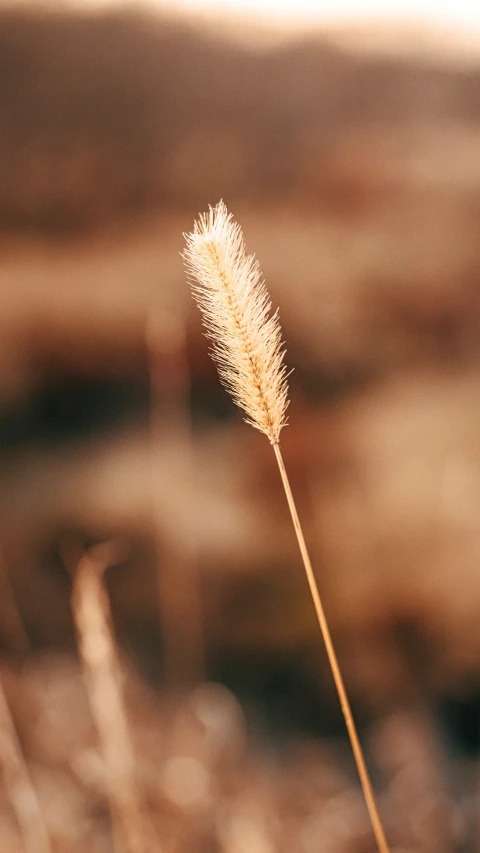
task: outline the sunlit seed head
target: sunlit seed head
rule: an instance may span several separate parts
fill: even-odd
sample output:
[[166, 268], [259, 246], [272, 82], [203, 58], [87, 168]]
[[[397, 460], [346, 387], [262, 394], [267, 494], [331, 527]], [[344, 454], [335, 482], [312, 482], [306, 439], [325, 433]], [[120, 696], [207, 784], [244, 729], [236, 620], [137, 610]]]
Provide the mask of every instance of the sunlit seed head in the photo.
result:
[[257, 262], [253, 256], [246, 254], [241, 227], [233, 221], [224, 203], [220, 202], [216, 207], [201, 215], [192, 233], [185, 235], [186, 243], [184, 258], [195, 298], [202, 312], [207, 334], [213, 344], [212, 353], [222, 381], [234, 400], [247, 413], [247, 422], [267, 435], [272, 444], [278, 443], [281, 430], [286, 424], [286, 411], [288, 404], [288, 385], [278, 313], [273, 313], [270, 299]]

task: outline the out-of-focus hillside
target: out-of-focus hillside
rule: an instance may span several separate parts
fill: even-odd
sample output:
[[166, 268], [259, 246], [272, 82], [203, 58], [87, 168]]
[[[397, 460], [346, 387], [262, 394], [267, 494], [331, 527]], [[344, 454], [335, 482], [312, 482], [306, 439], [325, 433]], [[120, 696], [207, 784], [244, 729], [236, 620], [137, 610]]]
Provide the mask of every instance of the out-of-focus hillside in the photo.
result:
[[292, 332], [319, 366], [343, 364], [374, 370], [428, 352], [475, 349], [478, 208], [480, 182], [478, 68], [404, 57], [346, 52], [321, 37], [260, 52], [179, 24], [132, 11], [89, 13], [1, 11], [1, 159], [0, 206], [4, 234], [1, 276], [16, 285], [2, 288], [6, 386], [10, 370], [27, 370], [28, 356], [14, 353], [26, 336], [37, 345], [46, 326], [60, 326], [52, 341], [68, 328], [65, 358], [75, 359], [75, 328], [89, 321], [91, 337], [108, 339], [108, 347], [138, 347], [143, 314], [150, 300], [178, 290], [182, 277], [175, 250], [197, 211], [223, 196], [241, 218], [250, 242], [257, 251]]
[[477, 66], [397, 56], [347, 51], [327, 37], [316, 36], [266, 50], [250, 49], [181, 23], [131, 10], [89, 13], [15, 10], [1, 12], [2, 160], [1, 207], [3, 223], [63, 231], [142, 209], [148, 205], [186, 208], [205, 204], [205, 193], [261, 204], [285, 202], [308, 212], [367, 212], [398, 194], [431, 189], [463, 194], [464, 202], [474, 203], [480, 170], [475, 134], [480, 119]]

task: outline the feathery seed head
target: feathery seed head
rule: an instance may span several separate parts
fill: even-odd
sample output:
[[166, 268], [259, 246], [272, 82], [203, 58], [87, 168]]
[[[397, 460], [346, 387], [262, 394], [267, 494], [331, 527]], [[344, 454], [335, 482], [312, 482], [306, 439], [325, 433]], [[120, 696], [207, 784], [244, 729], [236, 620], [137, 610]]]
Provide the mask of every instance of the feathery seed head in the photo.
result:
[[224, 203], [220, 202], [216, 207], [201, 215], [191, 234], [185, 234], [186, 248], [183, 255], [195, 298], [202, 312], [207, 335], [213, 343], [212, 355], [217, 365], [221, 380], [236, 402], [247, 414], [247, 422], [267, 435], [272, 444], [278, 443], [281, 429], [286, 425], [286, 411], [288, 404], [288, 385], [278, 312], [272, 313], [270, 299], [258, 263], [252, 255], [246, 255], [242, 231], [239, 225], [234, 222]]

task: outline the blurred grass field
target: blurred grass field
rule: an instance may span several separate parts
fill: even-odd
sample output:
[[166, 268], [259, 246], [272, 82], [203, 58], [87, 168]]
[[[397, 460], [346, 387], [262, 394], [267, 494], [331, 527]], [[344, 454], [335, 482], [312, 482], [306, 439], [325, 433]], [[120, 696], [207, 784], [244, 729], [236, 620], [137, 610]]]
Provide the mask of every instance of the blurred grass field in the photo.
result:
[[[243, 227], [249, 250], [257, 254], [282, 321], [292, 373], [290, 423], [282, 439], [319, 581], [394, 851], [404, 853], [478, 851], [478, 800], [480, 585], [478, 581], [480, 464], [479, 387], [480, 58], [418, 47], [364, 46], [324, 34], [262, 47], [190, 23], [131, 9], [90, 12], [12, 8], [0, 12], [0, 623], [2, 684], [55, 852], [112, 851], [107, 781], [77, 660], [70, 603], [71, 581], [63, 557], [67, 543], [82, 549], [120, 536], [126, 555], [105, 574], [122, 661], [141, 797], [162, 850], [183, 853], [315, 853], [369, 853], [374, 850], [332, 685], [268, 444], [246, 427], [219, 384], [178, 254], [198, 212], [223, 197]], [[13, 853], [23, 849], [6, 786], [0, 796], [0, 848]]]

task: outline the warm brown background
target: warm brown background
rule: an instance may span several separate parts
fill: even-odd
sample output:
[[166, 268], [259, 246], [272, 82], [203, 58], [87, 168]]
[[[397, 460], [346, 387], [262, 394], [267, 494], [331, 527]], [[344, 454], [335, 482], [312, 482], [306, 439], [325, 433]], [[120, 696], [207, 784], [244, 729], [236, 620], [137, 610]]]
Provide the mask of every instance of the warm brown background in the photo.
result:
[[[480, 359], [480, 59], [354, 50], [319, 35], [262, 49], [138, 10], [84, 13], [12, 9], [0, 13], [0, 542], [4, 591], [0, 599], [0, 626], [5, 676], [17, 724], [41, 791], [64, 791], [58, 826], [74, 802], [77, 827], [93, 809], [71, 750], [81, 755], [82, 716], [68, 727], [74, 744], [53, 748], [72, 713], [72, 691], [79, 690], [69, 603], [70, 580], [62, 562], [66, 542], [89, 544], [117, 535], [127, 540], [128, 559], [106, 574], [121, 644], [135, 675], [133, 724], [153, 733], [187, 725], [188, 712], [149, 708], [201, 679], [221, 681], [234, 691], [244, 710], [228, 693], [213, 694], [240, 740], [245, 712], [252, 738], [240, 775], [257, 804], [238, 794], [251, 834], [237, 825], [211, 805], [201, 815], [175, 811], [166, 787], [156, 808], [174, 851], [283, 851], [368, 853], [372, 848], [343, 738], [343, 729], [268, 442], [245, 425], [220, 387], [186, 286], [179, 251], [198, 211], [223, 197], [243, 226], [248, 248], [259, 256], [275, 305], [279, 304], [292, 373], [290, 424], [284, 435], [284, 450], [351, 695], [367, 743], [397, 853], [477, 850], [475, 821], [480, 679]], [[312, 739], [288, 767], [306, 788], [284, 791], [286, 768], [265, 781], [264, 750], [286, 758], [292, 738]], [[57, 830], [60, 850], [110, 850], [107, 830], [90, 822], [88, 832]], [[16, 844], [7, 806], [0, 832]]]

